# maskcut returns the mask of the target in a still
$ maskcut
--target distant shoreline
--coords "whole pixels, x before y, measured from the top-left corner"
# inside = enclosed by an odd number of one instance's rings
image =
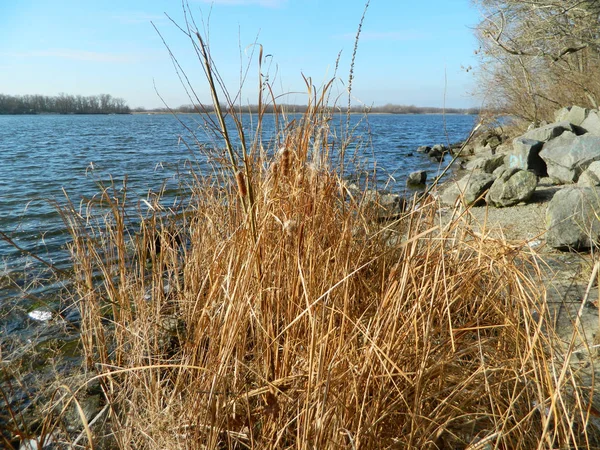
[[[380,112],[370,112],[366,111],[362,112],[351,111],[350,115],[362,115],[366,114],[371,115],[382,115],[405,116],[430,115],[454,115],[452,116],[466,115],[470,116],[479,114],[477,113],[472,113],[464,112],[466,113],[450,112],[424,112],[420,113],[416,112],[406,113]],[[149,111],[145,112],[137,111],[132,111],[129,115],[170,115],[174,114],[179,115],[195,115],[200,113],[195,112],[163,111]],[[304,114],[304,112],[285,111],[289,114]],[[264,115],[270,115],[279,114],[279,112],[265,112]],[[242,114],[257,114],[256,110],[249,112],[242,112]],[[345,114],[347,113],[342,111],[338,114]],[[212,110],[209,114],[215,113]]]

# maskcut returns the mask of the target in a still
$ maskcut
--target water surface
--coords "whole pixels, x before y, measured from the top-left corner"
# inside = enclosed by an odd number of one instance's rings
[[[165,188],[165,202],[175,202],[181,198],[179,188],[192,167],[200,171],[210,170],[209,162],[198,149],[197,144],[214,148],[220,145],[212,134],[206,133],[203,121],[192,115],[184,115],[177,118],[170,115],[128,115],[80,116],[39,115],[35,116],[0,116],[0,149],[2,156],[0,167],[0,230],[22,248],[38,255],[58,267],[67,268],[70,260],[64,246],[69,237],[53,202],[65,203],[65,192],[75,204],[98,193],[99,184],[107,185],[114,180],[118,189],[126,176],[131,202],[147,197],[148,192]],[[356,138],[350,148],[352,154],[356,148],[364,164],[376,163],[379,170],[379,180],[386,183],[390,190],[403,191],[407,174],[415,170],[427,170],[432,178],[439,169],[439,165],[431,162],[426,156],[415,152],[417,146],[460,141],[466,138],[476,119],[471,115],[372,115],[367,118],[353,114],[351,124]],[[49,289],[42,281],[37,285],[21,273],[33,272],[40,263],[0,239],[0,281],[0,303],[27,298],[22,288],[28,288],[30,294],[41,294]],[[263,135],[266,141],[274,134],[274,117],[266,115]],[[252,117],[243,116],[246,131],[252,130]],[[8,281],[7,275],[19,273],[17,285]],[[345,115],[333,121],[345,123]]]

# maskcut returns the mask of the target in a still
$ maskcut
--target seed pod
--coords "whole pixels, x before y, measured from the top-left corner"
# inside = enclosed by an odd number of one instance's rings
[[[278,162],[273,161],[270,165],[269,171],[270,173],[269,174],[270,176],[273,180],[275,183],[277,180],[278,171],[279,165],[276,163]]]
[[[289,175],[291,154],[289,150],[285,147],[284,147],[279,151],[281,158],[281,162],[282,174],[287,177]]]
[[[241,197],[245,197],[247,194],[247,189],[243,172],[239,170],[236,174],[236,179],[239,193]]]

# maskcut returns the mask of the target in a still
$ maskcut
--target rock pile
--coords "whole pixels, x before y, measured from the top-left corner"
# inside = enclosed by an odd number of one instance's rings
[[[533,197],[540,179],[549,184],[563,186],[549,202],[546,215],[546,241],[551,247],[559,249],[586,249],[600,245],[600,111],[575,106],[568,108],[563,108],[555,113],[555,122],[537,127],[532,127],[525,133],[510,140],[499,127],[483,133],[474,144],[466,148],[470,160],[463,166],[470,172],[447,187],[441,195],[441,202],[452,205],[459,201],[467,205],[476,205],[484,202],[493,207],[508,207],[530,201]]]

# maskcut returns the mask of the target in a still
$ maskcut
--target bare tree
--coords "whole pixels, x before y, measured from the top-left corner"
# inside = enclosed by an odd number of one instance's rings
[[[502,106],[508,112],[530,121],[538,121],[552,118],[552,112],[561,106],[576,104],[597,108],[600,98],[600,80],[597,76],[600,66],[600,3],[596,0],[472,0],[480,7],[483,19],[475,31],[480,43],[479,55],[482,59],[481,86],[493,107]]]

